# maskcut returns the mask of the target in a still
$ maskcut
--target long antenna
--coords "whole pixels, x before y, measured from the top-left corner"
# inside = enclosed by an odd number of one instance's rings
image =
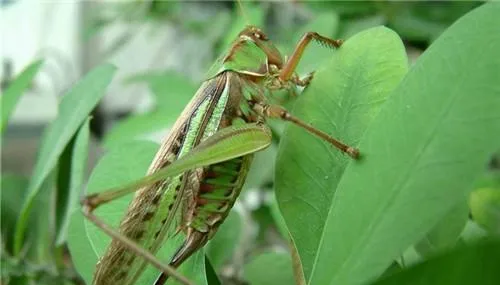
[[[247,26],[251,23],[249,23],[249,19],[246,14],[245,11],[244,6],[243,8],[242,0],[236,0],[238,3],[240,13],[243,18],[245,22],[246,27]]]

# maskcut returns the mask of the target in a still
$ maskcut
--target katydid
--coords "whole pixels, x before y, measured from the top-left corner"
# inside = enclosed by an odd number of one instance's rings
[[[331,48],[340,48],[342,41],[329,39],[313,32],[306,33],[301,39],[290,57],[285,61],[280,53],[261,30],[253,26],[248,26],[240,33],[227,52],[212,67],[206,80],[186,107],[161,145],[148,171],[149,176],[128,186],[106,192],[85,197],[82,201],[84,215],[114,239],[97,265],[94,277],[94,284],[135,284],[148,262],[162,271],[155,284],[164,284],[170,275],[184,284],[190,284],[189,280],[175,271],[185,260],[202,247],[212,238],[229,213],[242,188],[253,157],[253,153],[267,147],[271,140],[270,132],[265,123],[266,118],[276,118],[291,122],[328,142],[353,158],[360,156],[358,150],[339,141],[295,117],[281,106],[270,104],[273,90],[285,89],[291,91],[298,86],[306,86],[312,78],[312,74],[301,79],[294,71],[307,45],[313,40]],[[109,227],[92,213],[95,208],[109,201],[135,191],[137,191],[117,231]],[[184,242],[167,265],[158,260],[154,255],[168,238],[182,230],[186,235]]]

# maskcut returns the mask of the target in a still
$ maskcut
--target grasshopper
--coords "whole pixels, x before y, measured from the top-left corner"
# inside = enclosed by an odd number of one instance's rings
[[[169,276],[185,284],[192,284],[175,269],[210,240],[224,221],[240,193],[255,152],[267,147],[271,141],[271,133],[265,122],[268,117],[288,121],[325,140],[353,158],[358,158],[360,152],[355,148],[347,145],[293,116],[282,106],[269,103],[275,90],[294,90],[299,86],[307,86],[312,79],[312,73],[300,79],[295,70],[306,47],[313,40],[327,47],[336,48],[341,47],[342,41],[324,37],[314,32],[308,32],[301,38],[290,57],[286,60],[260,29],[254,26],[247,26],[239,34],[228,50],[211,68],[208,76],[184,110],[163,142],[148,171],[148,176],[128,186],[84,197],[81,202],[86,217],[114,239],[97,265],[94,277],[94,284],[133,284],[140,276],[148,262],[162,271],[155,284],[164,284]],[[132,192],[136,192],[120,225],[117,232],[93,214],[93,210],[100,205]],[[166,239],[182,230],[186,236],[184,242],[172,257],[168,265],[164,264],[154,256]]]

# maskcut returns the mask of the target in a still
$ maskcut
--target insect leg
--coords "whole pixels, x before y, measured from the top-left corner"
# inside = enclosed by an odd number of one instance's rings
[[[192,285],[193,283],[183,276],[172,267],[164,264],[152,254],[138,245],[133,241],[125,236],[121,234],[97,217],[93,212],[97,206],[104,203],[94,204],[92,202],[92,197],[97,195],[90,195],[83,198],[81,202],[82,206],[82,211],[85,217],[103,231],[110,236],[115,239],[120,241],[124,245],[162,271],[169,274],[169,276],[172,276],[176,279],[183,284],[188,285]],[[117,198],[121,196],[119,195],[114,197]]]
[[[281,106],[277,105],[273,105],[262,103],[256,103],[252,102],[252,109],[263,116],[271,118],[277,118],[294,123],[294,124],[323,139],[327,141],[333,145],[337,148],[350,156],[355,159],[359,158],[359,151],[358,149],[345,144],[341,142],[322,131],[315,128],[289,113],[286,109]]]
[[[175,268],[179,267],[182,263],[194,253],[201,248],[207,243],[209,238],[208,233],[204,233],[191,229],[190,229],[184,242],[177,250],[171,260],[169,264],[170,267]],[[153,285],[164,285],[170,276],[164,272],[159,275],[159,276]]]
[[[337,48],[341,46],[343,42],[342,40],[336,40],[324,37],[315,32],[309,32],[303,35],[303,36],[295,48],[291,56],[287,61],[281,70],[278,77],[282,81],[288,81],[292,76],[302,56],[305,49],[312,40],[314,40],[323,45],[327,47],[333,48]]]

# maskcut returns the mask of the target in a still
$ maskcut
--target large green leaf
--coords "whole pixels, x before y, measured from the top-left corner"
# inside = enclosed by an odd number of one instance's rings
[[[482,174],[489,159],[500,144],[500,89],[498,78],[500,71],[500,34],[498,30],[498,16],[500,12],[500,5],[493,3],[483,6],[466,15],[449,28],[419,59],[384,106],[365,134],[359,146],[364,156],[362,161],[348,165],[330,208],[315,261],[310,284],[359,284],[374,278],[381,274],[401,252],[420,239],[459,201],[472,190],[474,180]]]
[[[439,252],[454,247],[467,222],[469,213],[469,208],[466,200],[462,199],[456,203],[433,228],[427,234],[416,246],[416,248],[421,255],[426,256],[433,255]]]
[[[38,192],[41,185],[48,175],[55,167],[59,157],[70,140],[95,106],[103,96],[108,85],[116,68],[108,64],[104,64],[94,69],[88,74],[65,95],[60,103],[58,116],[46,130],[43,136],[37,160],[30,182],[26,199],[19,218],[15,234],[15,242],[14,249],[15,253],[19,253],[23,242],[22,237],[27,225],[27,219],[34,200]]]
[[[407,60],[403,46],[398,36],[390,30],[380,27],[362,32],[345,42],[343,46],[333,53],[333,57],[316,74],[310,85],[296,102],[293,114],[320,129],[350,144],[356,145],[370,122],[377,113],[388,95],[402,79],[407,70]],[[303,266],[305,277],[309,278],[325,221],[332,204],[332,199],[337,185],[347,164],[351,159],[327,143],[293,125],[289,125],[280,144],[276,169],[276,195],[288,228],[297,247]]]
[[[488,241],[471,246],[459,248],[435,258],[429,260],[403,271],[398,272],[381,280],[374,284],[381,285],[395,285],[410,284],[415,285],[419,284],[424,285],[436,285],[449,284],[458,285],[481,284],[500,284],[500,272],[497,267],[500,262],[500,241]]]
[[[38,71],[43,64],[43,60],[37,60],[24,69],[20,75],[12,81],[6,91],[1,95],[0,100],[1,110],[0,133],[2,133],[7,123],[10,116],[23,92],[29,87]]]

